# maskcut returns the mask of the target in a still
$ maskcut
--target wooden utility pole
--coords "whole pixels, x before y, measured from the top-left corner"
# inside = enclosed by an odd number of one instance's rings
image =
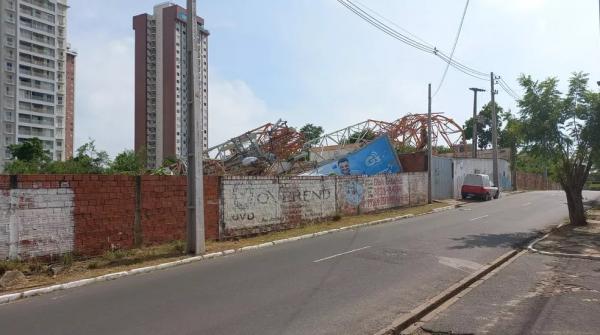
[[[490,76],[491,80],[491,93],[492,115],[492,139],[493,161],[493,179],[494,185],[500,189],[499,183],[498,162],[497,136],[497,119],[495,99],[495,93],[496,95],[495,86],[495,77],[492,71]]]
[[[197,81],[198,51],[197,47],[198,41],[198,26],[196,12],[196,0],[187,0],[187,97],[188,101],[187,116],[187,203],[187,252],[198,255],[205,252],[203,172],[203,118],[201,114],[200,91]]]
[[[432,170],[433,166],[432,155],[432,105],[431,86],[431,82],[428,85],[428,129],[427,133],[428,137],[427,139],[428,147],[428,203],[432,205]]]
[[[473,115],[473,119],[472,148],[472,158],[477,158],[477,126],[478,122],[477,109],[477,93],[480,92],[485,92],[485,90],[484,89],[474,88],[469,88],[470,91],[471,89],[474,93]]]

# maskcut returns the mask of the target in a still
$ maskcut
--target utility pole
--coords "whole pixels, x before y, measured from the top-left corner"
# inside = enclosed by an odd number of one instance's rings
[[[495,77],[492,71],[490,76],[491,80],[491,93],[492,115],[492,139],[493,161],[493,179],[494,185],[500,189],[499,183],[498,162],[497,136],[497,118],[495,104],[495,94],[497,93],[494,86],[495,84]]]
[[[428,146],[428,203],[432,205],[432,169],[433,165],[432,158],[432,105],[431,86],[431,82],[428,85],[428,129],[427,134],[428,136],[427,140]]]
[[[197,83],[197,59],[198,25],[196,17],[196,0],[187,0],[187,96],[188,101],[187,118],[187,199],[187,252],[198,255],[205,252],[204,212],[203,173],[203,136],[201,135],[203,131],[203,119],[200,111],[201,105],[199,101],[200,93]]]
[[[474,93],[473,115],[473,119],[472,148],[472,158],[477,158],[477,125],[478,121],[477,110],[477,93],[480,92],[485,92],[485,90],[484,89],[474,88],[469,88],[470,91],[471,89]]]

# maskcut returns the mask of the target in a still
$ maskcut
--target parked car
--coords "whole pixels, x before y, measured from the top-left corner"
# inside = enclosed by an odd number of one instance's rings
[[[480,198],[487,201],[493,198],[498,199],[500,192],[499,188],[493,185],[491,181],[489,176],[484,174],[469,174],[465,176],[465,178],[461,190],[462,199],[466,199],[470,197],[476,198]]]

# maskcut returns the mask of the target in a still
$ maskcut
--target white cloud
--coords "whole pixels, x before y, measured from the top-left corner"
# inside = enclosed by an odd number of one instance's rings
[[[98,37],[87,43],[77,42],[78,49],[84,51],[79,53],[77,65],[75,148],[93,138],[98,148],[107,151],[113,157],[123,150],[133,148],[134,134],[134,42],[133,38],[113,39]],[[265,102],[256,96],[252,89],[242,80],[227,80],[215,75],[210,77],[209,104],[209,146],[218,144],[268,122],[273,122],[277,115],[269,112]]]
[[[266,104],[263,100],[256,96],[252,89],[243,80],[227,80],[215,75],[209,79],[209,146],[214,146],[254,128],[269,122],[273,122],[273,117],[277,117],[275,113],[270,112]]]
[[[547,1],[545,0],[487,0],[487,2],[495,7],[498,7],[505,10],[525,12],[529,12],[531,11],[538,10],[546,5]]]
[[[134,107],[133,103],[134,79],[134,43],[132,38],[109,39],[103,36],[95,36],[95,39],[78,40],[76,44],[79,54],[77,58],[76,77],[75,143],[75,148],[86,142],[90,138],[95,139],[98,148],[108,151],[113,156],[124,149],[133,148],[134,130]]]

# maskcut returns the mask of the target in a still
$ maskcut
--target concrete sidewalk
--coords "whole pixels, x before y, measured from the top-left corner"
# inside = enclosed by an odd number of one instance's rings
[[[417,334],[551,334],[600,334],[600,260],[569,257],[560,257],[547,254],[526,253],[490,278],[468,292],[454,304],[434,317],[431,321],[425,323]],[[546,239],[537,243],[535,247],[548,253],[552,252],[574,254],[593,258],[600,253],[600,232],[598,225],[596,212],[590,212],[591,221],[588,227],[574,227],[567,225],[549,235]]]
[[[533,250],[552,255],[568,255],[585,258],[592,258],[600,260],[600,210],[591,210],[587,212],[588,218],[588,225],[581,227],[575,227],[571,225],[566,225],[557,230],[542,240],[532,246]]]
[[[529,253],[520,257],[497,274],[474,289],[422,327],[420,334],[438,333],[463,334],[598,334],[600,325],[600,261],[571,258],[561,258]]]

